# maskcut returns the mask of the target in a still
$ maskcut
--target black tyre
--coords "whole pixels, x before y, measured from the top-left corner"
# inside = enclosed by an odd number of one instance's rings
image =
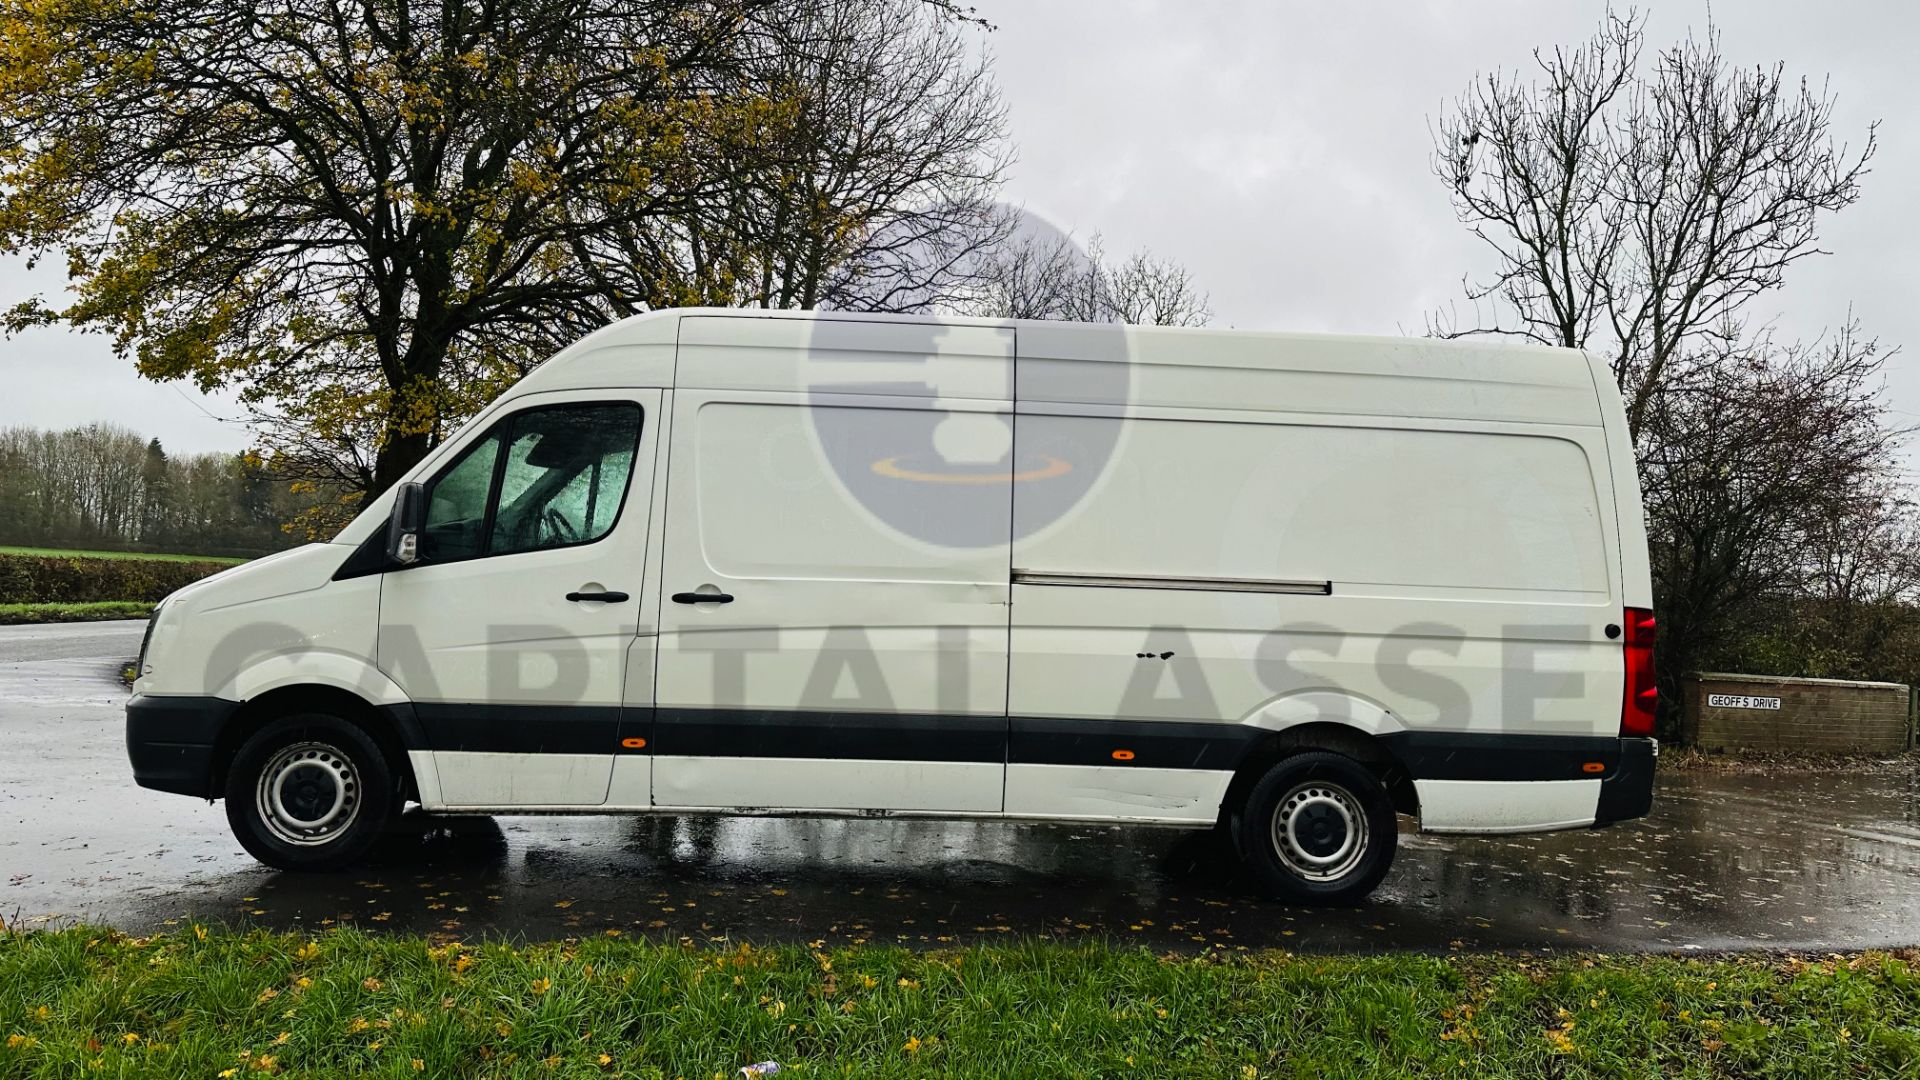
[[[317,713],[287,716],[269,723],[242,744],[229,769],[225,788],[226,812],[232,830],[245,849],[261,863],[286,871],[321,871],[342,868],[359,859],[383,830],[395,801],[392,769],[375,741],[361,728],[339,717]]]
[[[1274,764],[1248,794],[1237,838],[1242,859],[1261,890],[1271,897],[1292,902],[1325,905],[1353,904],[1363,899],[1379,884],[1391,865],[1397,842],[1397,823],[1391,799],[1384,786],[1365,766],[1340,754],[1312,750],[1290,756]]]

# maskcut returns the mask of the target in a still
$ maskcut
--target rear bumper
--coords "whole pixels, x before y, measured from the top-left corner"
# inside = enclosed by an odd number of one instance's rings
[[[1418,798],[1422,830],[1435,832],[1498,833],[1536,832],[1601,826],[1646,815],[1651,809],[1657,743],[1649,738],[1408,732],[1385,738],[1411,777]]]
[[[1653,800],[1654,776],[1658,753],[1658,743],[1653,738],[1621,738],[1621,757],[1617,767],[1602,780],[1594,823],[1596,827],[1645,816],[1650,812]]]
[[[238,707],[238,703],[208,696],[153,696],[136,694],[128,701],[126,733],[128,755],[137,785],[151,789],[213,799],[214,749],[218,733]]]

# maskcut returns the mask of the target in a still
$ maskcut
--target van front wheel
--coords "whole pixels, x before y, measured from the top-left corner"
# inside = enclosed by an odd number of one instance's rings
[[[1277,899],[1302,903],[1331,905],[1356,903],[1367,896],[1380,882],[1391,865],[1397,841],[1397,823],[1391,799],[1383,784],[1359,762],[1332,752],[1312,751],[1286,757],[1272,766],[1248,795],[1238,839],[1242,858],[1263,892]]]
[[[393,782],[390,768],[376,743],[362,729],[338,717],[311,712],[276,719],[246,740],[234,757],[225,785],[226,813],[235,836],[252,857],[277,869],[291,871],[318,871],[342,868],[362,856],[384,828],[392,806]]]

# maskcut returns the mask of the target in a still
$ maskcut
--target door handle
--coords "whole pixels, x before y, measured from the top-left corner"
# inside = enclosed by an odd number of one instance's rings
[[[680,592],[672,595],[671,600],[676,603],[683,604],[714,603],[724,604],[732,602],[735,598],[730,594],[717,592],[713,593],[687,592]]]
[[[572,602],[592,602],[621,603],[629,600],[629,593],[617,591],[605,591],[583,592],[576,591],[566,594],[565,599]]]

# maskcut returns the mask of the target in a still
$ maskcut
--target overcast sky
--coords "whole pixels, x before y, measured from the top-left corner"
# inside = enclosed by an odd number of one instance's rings
[[[1429,121],[1478,71],[1527,64],[1532,47],[1582,40],[1605,10],[1600,2],[1385,0],[1337,4],[1151,0],[974,0],[998,28],[989,36],[1018,154],[1007,196],[1083,236],[1100,231],[1114,253],[1144,247],[1185,264],[1210,296],[1219,327],[1420,334],[1427,311],[1458,297],[1461,274],[1485,264],[1428,169]],[[1859,145],[1871,120],[1881,120],[1881,146],[1859,203],[1822,224],[1822,245],[1833,253],[1791,269],[1786,287],[1755,309],[1785,336],[1811,336],[1855,313],[1866,333],[1908,351],[1892,363],[1888,397],[1905,419],[1920,420],[1920,204],[1920,94],[1914,88],[1920,5],[1907,0],[1808,3],[1791,0],[1741,0],[1715,9],[1727,55],[1740,64],[1785,61],[1791,74],[1831,79],[1837,137]],[[159,437],[174,450],[235,449],[249,443],[232,404],[182,385],[145,383],[98,338],[43,330],[0,343],[0,424],[56,427],[107,419]],[[1707,4],[1659,0],[1648,6],[1650,49],[1706,26]],[[45,270],[30,276],[16,264],[0,264],[0,305],[60,284]]]

